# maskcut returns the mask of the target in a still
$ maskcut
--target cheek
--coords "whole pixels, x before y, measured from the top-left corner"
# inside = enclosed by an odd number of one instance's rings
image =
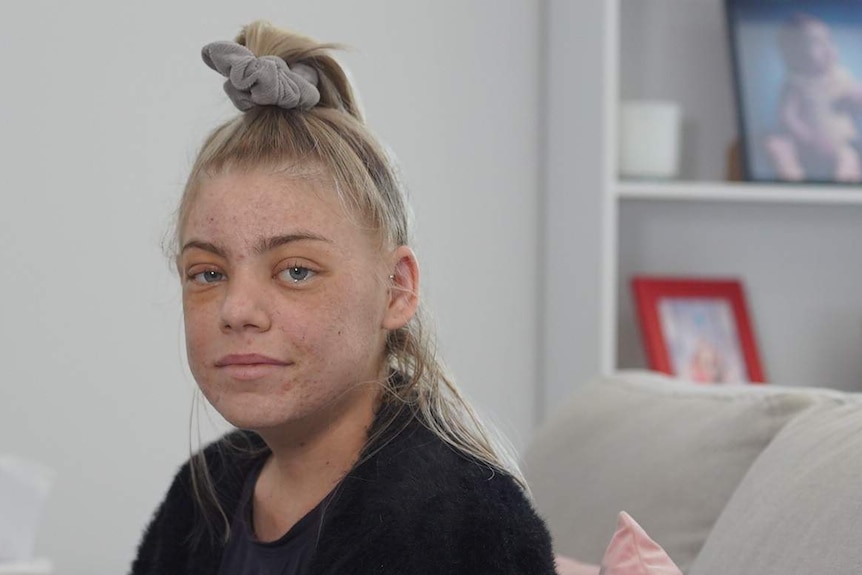
[[[210,306],[204,305],[200,302],[192,301],[184,297],[183,304],[183,316],[187,355],[192,368],[194,369],[196,363],[202,361],[207,351],[207,346],[212,340],[213,335],[214,315]]]
[[[341,306],[342,312],[334,315],[333,322],[333,330],[336,337],[356,337],[362,339],[368,338],[380,333],[385,309],[385,297],[376,286],[370,285],[348,291],[349,296]]]
[[[318,305],[300,312],[303,317],[283,317],[279,323],[287,338],[308,352],[321,358],[325,361],[331,361],[340,357],[358,359],[376,351],[382,332],[383,307],[384,301],[376,292],[353,283],[350,287],[335,286],[320,297]]]

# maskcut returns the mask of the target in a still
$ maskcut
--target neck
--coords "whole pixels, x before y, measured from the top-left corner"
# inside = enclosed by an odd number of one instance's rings
[[[373,423],[380,390],[375,382],[352,389],[323,411],[315,414],[312,421],[298,421],[279,428],[256,430],[273,453],[263,467],[254,491],[254,521],[256,534],[262,540],[277,539],[297,521],[321,501],[349,471],[356,462],[366,442],[370,428]]]
[[[274,429],[257,430],[273,454],[267,466],[273,468],[284,484],[296,487],[303,483],[315,483],[324,476],[334,474],[338,470],[347,471],[354,464],[366,442],[369,430],[374,420],[379,391],[376,384],[367,384],[350,390],[322,412],[315,413],[312,419],[293,422],[287,426]]]

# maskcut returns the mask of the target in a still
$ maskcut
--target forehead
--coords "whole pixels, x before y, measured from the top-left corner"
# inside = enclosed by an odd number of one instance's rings
[[[235,243],[240,245],[253,243],[261,237],[295,232],[301,230],[325,236],[335,242],[355,242],[358,235],[365,235],[357,217],[350,213],[339,197],[332,182],[326,180],[324,173],[306,174],[285,173],[266,170],[247,171],[232,170],[206,177],[199,183],[188,209],[182,231],[182,242],[193,236]]]

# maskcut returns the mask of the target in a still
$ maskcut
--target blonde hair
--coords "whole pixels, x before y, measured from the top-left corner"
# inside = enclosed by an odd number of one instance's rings
[[[389,247],[409,245],[409,209],[393,163],[367,127],[343,68],[328,54],[333,45],[321,44],[301,35],[279,29],[261,20],[245,26],[235,40],[259,57],[266,55],[281,57],[290,65],[301,63],[314,68],[319,76],[320,103],[308,110],[255,107],[216,128],[205,141],[192,168],[178,209],[175,249],[202,180],[228,169],[246,170],[310,165],[322,167],[332,179],[340,200]],[[392,427],[406,412],[459,452],[494,470],[511,476],[528,491],[510,449],[497,443],[436,357],[434,339],[426,326],[422,306],[406,326],[388,333],[385,351],[389,367],[397,376],[387,378],[383,395],[385,421],[376,421],[362,455],[367,458],[398,430]],[[218,502],[206,463],[200,452],[192,458],[192,486],[206,518],[215,510],[229,533],[229,522]]]

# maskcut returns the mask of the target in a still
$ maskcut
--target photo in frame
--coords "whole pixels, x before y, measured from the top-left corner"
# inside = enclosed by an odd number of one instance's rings
[[[862,0],[725,0],[744,173],[747,180],[854,184],[862,182],[862,142],[860,124],[862,117]]]
[[[632,286],[641,333],[650,369],[699,383],[766,383],[741,282],[735,279],[710,279],[637,276],[632,279]]]

